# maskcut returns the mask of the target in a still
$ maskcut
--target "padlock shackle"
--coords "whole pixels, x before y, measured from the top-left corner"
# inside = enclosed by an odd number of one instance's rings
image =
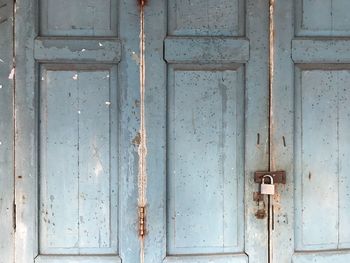
[[[268,177],[270,178],[270,184],[273,185],[274,183],[274,181],[273,176],[267,174],[263,176],[262,179],[262,184],[265,184],[265,178]]]

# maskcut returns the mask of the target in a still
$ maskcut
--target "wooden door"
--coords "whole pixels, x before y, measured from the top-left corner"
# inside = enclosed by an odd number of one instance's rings
[[[132,59],[132,51],[138,51],[138,18],[134,19],[133,13],[137,13],[136,3],[113,0],[93,0],[57,1],[53,0],[29,1],[16,2],[16,60],[15,123],[16,127],[15,150],[16,165],[15,169],[16,191],[15,196],[17,216],[15,251],[15,263],[40,262],[139,262],[139,242],[137,234],[137,200],[136,175],[137,150],[131,142],[138,129],[137,114],[133,107],[139,98],[137,73],[139,67]]]
[[[350,93],[349,49],[350,23],[348,12],[350,5],[349,1],[316,1],[306,0],[286,1],[275,1],[275,66],[272,95],[272,117],[271,161],[273,169],[287,169],[287,186],[278,186],[278,193],[274,198],[274,228],[272,232],[273,262],[281,263],[285,262],[304,263],[308,262],[327,263],[331,262],[344,263],[350,261],[350,194],[349,156],[350,139],[349,135],[350,121],[350,109],[349,105]]]
[[[145,238],[145,262],[190,263],[267,262],[267,220],[257,219],[255,215],[259,206],[253,199],[253,192],[258,191],[258,186],[253,181],[253,171],[268,169],[268,1],[233,1],[229,0],[197,1],[153,0],[145,6],[145,70],[146,74],[145,97],[145,116],[147,144],[147,234]],[[265,207],[260,203],[260,209]]]

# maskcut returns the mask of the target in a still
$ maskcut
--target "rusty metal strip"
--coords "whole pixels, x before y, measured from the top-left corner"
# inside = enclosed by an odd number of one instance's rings
[[[139,35],[140,43],[140,61],[139,65],[140,75],[140,129],[139,133],[140,137],[140,143],[138,149],[139,160],[138,167],[138,195],[139,217],[139,226],[140,248],[140,262],[144,263],[145,259],[144,258],[144,240],[146,232],[145,223],[145,209],[147,201],[146,195],[147,181],[146,157],[147,155],[147,140],[145,114],[145,38],[144,15],[144,9],[146,4],[146,0],[138,0],[140,7],[140,37]]]
[[[274,62],[275,56],[274,48],[275,44],[275,23],[274,19],[275,9],[275,0],[269,0],[269,170],[271,171],[275,169],[275,164],[272,155],[273,144],[272,139],[272,134],[274,130],[273,115],[273,100],[272,95],[274,84],[274,74],[275,66]],[[273,241],[272,243],[273,238],[272,236],[273,230],[272,225],[273,227],[273,198],[268,195],[268,263],[273,263]]]

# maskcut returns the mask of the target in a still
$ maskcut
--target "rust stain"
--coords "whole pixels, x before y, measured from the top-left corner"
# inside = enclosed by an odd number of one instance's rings
[[[278,191],[278,187],[275,187],[276,190],[274,195],[273,198],[274,212],[277,213],[281,211],[281,206],[280,202],[281,198],[281,194]]]
[[[262,209],[257,210],[257,212],[255,214],[256,218],[258,219],[262,219],[266,218],[267,215],[266,210],[265,208]]]
[[[142,7],[146,6],[148,2],[147,0],[138,0],[138,4]]]
[[[146,124],[145,115],[145,48],[145,28],[144,23],[145,17],[144,12],[144,8],[147,3],[146,0],[138,0],[139,5],[141,6],[140,13],[140,34],[139,39],[140,43],[139,46],[140,50],[139,54],[140,60],[139,65],[140,75],[140,125],[139,138],[135,142],[139,142],[138,151],[139,159],[138,168],[138,196],[139,218],[139,227],[140,249],[140,263],[145,263],[145,253],[144,249],[145,245],[145,226],[146,218],[145,209],[147,202],[146,194],[147,182],[147,170],[146,166],[147,146]]]
[[[139,132],[138,132],[132,141],[133,144],[136,145],[140,145],[141,140],[141,136]]]

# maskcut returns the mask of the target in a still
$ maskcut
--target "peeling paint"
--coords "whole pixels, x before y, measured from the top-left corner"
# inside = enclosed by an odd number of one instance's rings
[[[135,54],[137,53],[133,51],[131,56],[132,60],[134,60],[139,66],[140,62],[140,56],[139,58],[138,54]]]
[[[15,68],[12,68],[12,69],[8,77],[8,79],[13,80],[15,73]]]

